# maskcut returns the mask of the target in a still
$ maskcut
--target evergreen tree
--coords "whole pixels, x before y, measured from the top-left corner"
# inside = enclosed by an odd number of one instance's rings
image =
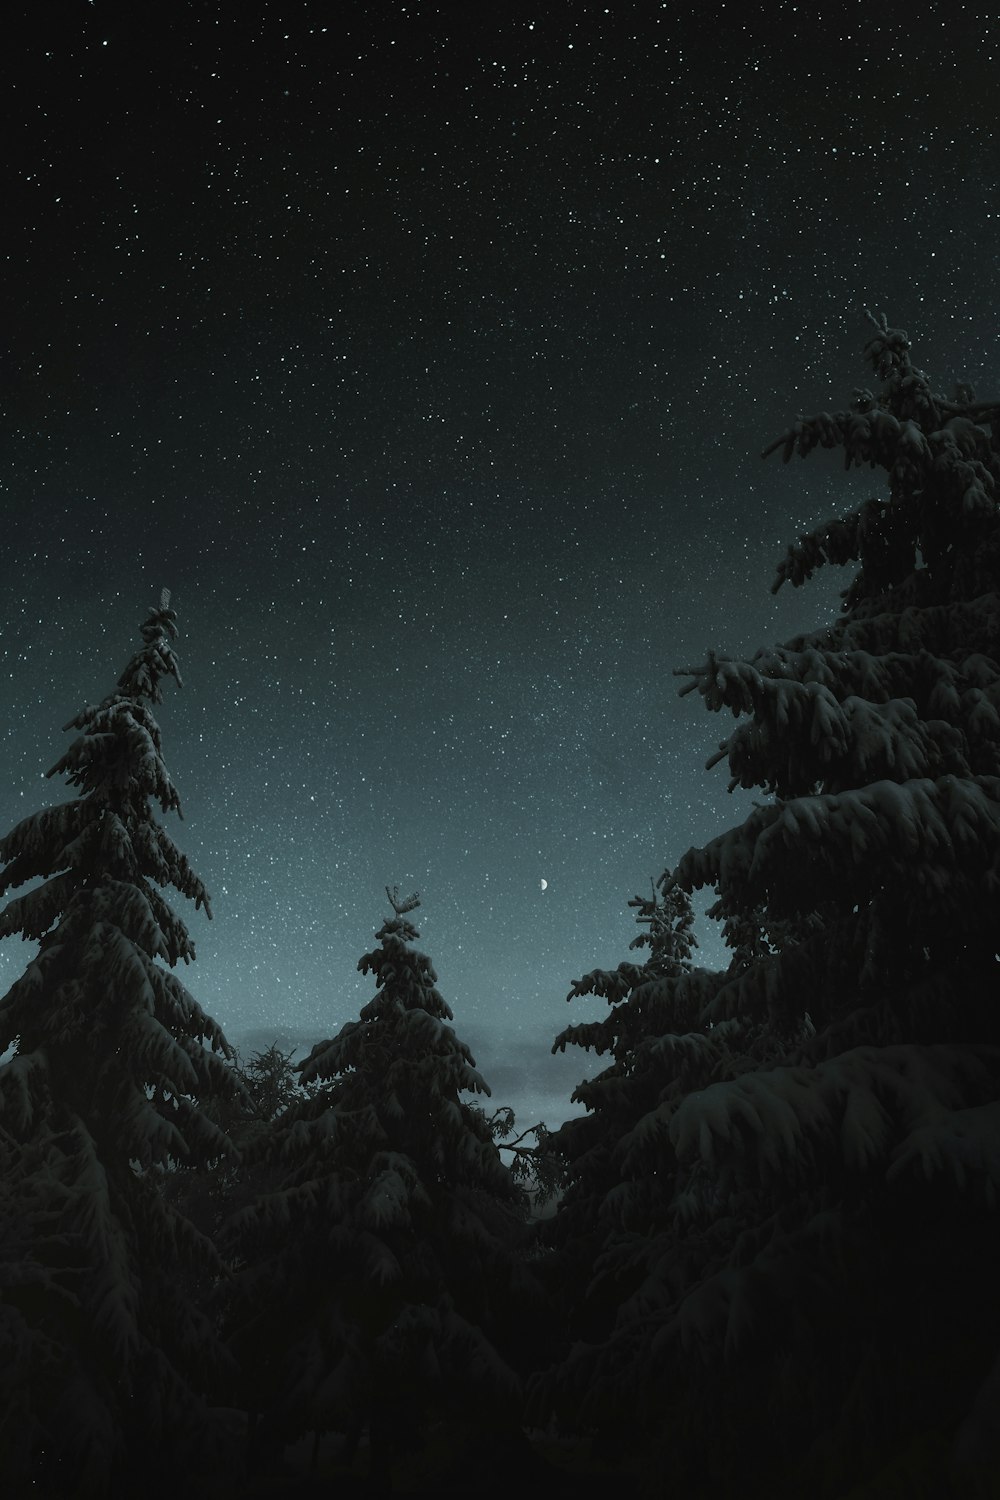
[[[467,1047],[456,1036],[429,959],[411,946],[419,935],[407,915],[419,902],[390,895],[394,911],[377,933],[378,947],[360,959],[358,969],[375,977],[376,995],[334,1038],[317,1044],[298,1068],[304,1085],[320,1084],[311,1097],[293,1102],[277,1121],[263,1152],[282,1169],[282,1185],[233,1217],[225,1239],[239,1271],[229,1313],[233,1342],[245,1369],[245,1404],[260,1413],[255,1428],[277,1449],[309,1431],[345,1433],[350,1451],[368,1428],[373,1475],[387,1485],[394,1459],[445,1409],[475,1424],[517,1427],[519,1380],[510,1329],[501,1322],[519,1279],[517,1249],[524,1217],[523,1195],[500,1160],[485,1114],[461,1098],[462,1093],[490,1093]]]
[[[233,1092],[218,1092],[202,1105],[204,1113],[224,1133],[234,1150],[212,1160],[176,1161],[162,1179],[162,1190],[174,1205],[203,1233],[215,1241],[224,1220],[240,1207],[278,1184],[273,1171],[263,1162],[259,1148],[265,1142],[275,1121],[305,1092],[295,1076],[291,1052],[284,1053],[275,1041],[268,1048],[253,1052],[246,1062],[235,1048],[227,1061],[237,1089]]]
[[[684,689],[744,718],[709,763],[728,758],[732,783],[770,794],[740,826],[682,857],[665,890],[714,887],[735,955],[725,975],[688,972],[608,995],[620,1010],[643,1003],[632,1076],[603,1076],[579,1092],[593,1113],[565,1136],[567,1146],[614,1115],[621,1179],[593,1208],[605,1247],[594,1281],[615,1288],[607,1323],[536,1384],[540,1409],[579,1407],[595,1430],[617,1423],[689,1495],[743,1492],[749,1474],[772,1494],[836,1495],[863,1473],[878,1494],[890,1471],[907,1494],[987,1494],[1000,1470],[994,1396],[1000,1363],[997,1188],[1000,1183],[1000,529],[1000,403],[976,403],[967,389],[947,401],[912,364],[906,335],[872,319],[877,331],[865,349],[883,392],[857,391],[850,410],[800,419],[778,443],[786,459],[819,446],[843,448],[846,464],[885,469],[889,493],[801,538],[788,552],[774,585],[803,583],[823,563],[858,564],[837,623],[741,662],[712,652]],[[584,1193],[583,1158],[566,1209]]]
[[[175,1159],[208,1160],[229,1150],[227,1140],[198,1105],[216,1090],[231,1090],[225,1037],[170,969],[195,955],[185,925],[160,894],[170,884],[210,914],[205,888],[150,809],[181,812],[178,797],[162,760],[160,731],[152,714],[164,676],[180,681],[174,649],[175,617],[166,591],[141,628],[142,646],[126,666],[115,692],[69,722],[79,735],[48,775],[65,775],[78,799],[29,815],[0,842],[0,891],[39,881],[0,913],[0,934],[39,940],[38,954],[0,1002],[0,1050],[14,1053],[0,1068],[0,1151],[3,1155],[0,1250],[4,1358],[0,1367],[0,1473],[9,1486],[36,1480],[52,1492],[102,1496],[140,1462],[165,1475],[196,1448],[206,1412],[198,1379],[218,1351],[210,1323],[185,1294],[178,1266],[207,1276],[223,1269],[210,1244],[162,1197],[156,1173]]]
[[[594,993],[610,1005],[605,1019],[569,1025],[555,1040],[553,1052],[574,1044],[612,1057],[608,1067],[573,1090],[572,1101],[587,1106],[587,1113],[568,1120],[544,1141],[542,1150],[557,1166],[564,1188],[554,1219],[542,1227],[542,1242],[555,1253],[540,1268],[553,1300],[560,1305],[570,1339],[598,1339],[610,1331],[622,1289],[594,1274],[595,1263],[624,1230],[643,1228],[657,1215],[652,1202],[669,1196],[669,1184],[654,1175],[644,1178],[642,1143],[631,1137],[631,1126],[659,1103],[663,1070],[646,1045],[657,1024],[649,1006],[658,997],[660,981],[690,972],[692,949],[696,946],[690,897],[661,878],[653,887],[651,898],[636,896],[629,901],[641,930],[630,943],[630,949],[650,948],[645,962],[624,961],[614,970],[596,970],[574,982],[567,1000]],[[565,1412],[573,1413],[579,1405],[578,1392],[570,1391]],[[637,1193],[644,1195],[640,1211]]]

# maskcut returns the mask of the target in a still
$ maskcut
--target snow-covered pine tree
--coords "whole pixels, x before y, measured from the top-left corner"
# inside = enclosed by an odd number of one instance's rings
[[[255,1146],[263,1142],[275,1121],[302,1092],[292,1065],[293,1051],[283,1052],[276,1041],[265,1049],[256,1051],[245,1061],[236,1050],[227,1062],[238,1087],[238,1093],[217,1093],[201,1105],[211,1121],[224,1133],[235,1150],[214,1160],[177,1161],[162,1182],[164,1194],[201,1232],[214,1241],[223,1221],[244,1205],[276,1185],[272,1173],[259,1158],[254,1166]]]
[[[859,564],[837,623],[741,662],[715,653],[689,676],[709,708],[746,716],[710,763],[727,757],[732,783],[770,794],[740,826],[681,858],[668,889],[714,888],[738,958],[721,977],[694,971],[646,987],[647,1035],[635,1043],[641,1066],[660,1072],[653,1103],[627,1079],[589,1084],[591,1112],[619,1111],[622,1182],[597,1210],[623,1227],[598,1264],[598,1279],[620,1288],[612,1331],[572,1350],[535,1390],[542,1410],[577,1401],[593,1427],[618,1423],[685,1495],[743,1493],[749,1483],[771,1494],[839,1495],[864,1474],[873,1495],[890,1481],[910,1495],[990,1494],[1000,1467],[994,1397],[1000,1364],[1000,1221],[1000,520],[1000,403],[977,403],[966,389],[947,401],[912,364],[906,334],[876,321],[865,355],[883,384],[881,396],[858,390],[849,411],[799,419],[779,443],[786,459],[819,446],[842,447],[846,463],[885,469],[888,493],[799,539],[781,565],[775,585],[803,583],[824,562]]]
[[[603,1020],[569,1025],[555,1040],[553,1052],[574,1044],[612,1057],[610,1065],[575,1088],[571,1101],[587,1105],[587,1113],[570,1119],[544,1141],[542,1151],[557,1163],[564,1190],[554,1219],[542,1226],[541,1241],[556,1254],[543,1261],[538,1271],[546,1280],[551,1298],[562,1306],[569,1337],[597,1338],[609,1333],[621,1292],[593,1277],[594,1262],[622,1230],[624,1212],[626,1228],[638,1211],[636,1193],[645,1194],[641,1223],[656,1215],[649,1200],[668,1201],[671,1186],[663,1177],[646,1179],[628,1168],[636,1145],[629,1138],[630,1125],[659,1102],[661,1074],[646,1045],[659,1029],[649,1003],[659,980],[688,973],[695,945],[690,897],[678,888],[666,889],[667,878],[662,876],[648,897],[634,896],[629,902],[642,929],[629,944],[630,949],[650,948],[644,962],[624,961],[613,970],[595,970],[574,982],[567,999],[593,994],[606,1000],[610,1008]],[[628,1181],[629,1202],[623,1196]]]
[[[49,1493],[102,1497],[138,1463],[168,1477],[197,1444],[205,1406],[198,1380],[220,1352],[208,1321],[183,1293],[179,1267],[209,1276],[223,1269],[211,1245],[162,1197],[155,1172],[173,1159],[209,1160],[228,1151],[226,1139],[197,1104],[217,1090],[232,1089],[225,1037],[170,969],[195,955],[186,928],[160,892],[171,885],[208,912],[205,888],[151,810],[180,811],[178,797],[162,760],[160,731],[151,711],[167,675],[180,681],[173,646],[175,615],[166,590],[141,627],[142,642],[111,695],[70,721],[78,736],[48,775],[65,775],[78,798],[27,817],[0,841],[0,891],[39,881],[0,913],[0,935],[39,940],[38,954],[0,1002],[0,1050],[14,1053],[0,1068],[0,1153],[3,1157],[0,1239],[3,1357],[0,1366],[0,1475],[11,1492],[30,1482]]]
[[[519,1382],[509,1314],[516,1289],[531,1280],[517,1258],[527,1204],[499,1155],[484,1114],[460,1096],[490,1093],[466,1045],[456,1036],[430,960],[412,946],[419,934],[407,916],[419,899],[402,902],[390,891],[393,912],[377,933],[378,946],[357,964],[375,979],[376,995],[332,1040],[319,1043],[298,1067],[303,1083],[321,1085],[310,1098],[295,1100],[277,1121],[264,1153],[283,1167],[283,1185],[233,1216],[223,1240],[238,1270],[228,1316],[234,1345],[245,1371],[244,1402],[258,1415],[253,1425],[272,1452],[306,1433],[344,1432],[350,1448],[368,1428],[373,1474],[384,1483],[394,1460],[429,1420],[448,1412],[480,1426],[518,1422]]]

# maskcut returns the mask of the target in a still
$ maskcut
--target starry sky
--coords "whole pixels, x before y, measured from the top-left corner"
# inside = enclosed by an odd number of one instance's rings
[[[994,106],[1000,30],[995,8],[949,4],[602,4],[192,3],[129,7],[77,1],[25,6],[4,47],[3,318],[1,827],[64,796],[43,774],[64,750],[63,723],[110,691],[162,586],[172,589],[185,685],[157,711],[186,820],[170,829],[213,894],[214,920],[186,912],[199,953],[184,982],[245,1051],[277,1039],[301,1049],[337,1031],[371,995],[355,966],[387,912],[386,883],[421,891],[420,942],[498,1103],[554,1125],[569,1114],[572,1085],[601,1065],[590,1054],[548,1055],[557,1031],[603,1012],[603,1001],[564,1002],[573,978],[624,959],[636,930],[627,900],[684,853],[742,819],[752,801],[703,764],[727,730],[671,675],[714,648],[742,655],[831,619],[843,575],[771,597],[773,568],[793,536],[875,493],[879,480],[824,454],[786,468],[759,453],[800,412],[840,408],[871,376],[862,363],[866,304],[906,329],[939,390],[969,379],[984,397],[1000,389],[1000,164]],[[20,973],[31,950],[9,939],[0,955],[0,990]],[[703,961],[722,960],[717,934],[701,923]]]

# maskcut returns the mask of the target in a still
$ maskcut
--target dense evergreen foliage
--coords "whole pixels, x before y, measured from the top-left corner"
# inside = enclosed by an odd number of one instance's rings
[[[169,885],[208,910],[204,888],[151,810],[180,811],[150,707],[176,669],[174,613],[164,595],[114,693],[71,721],[78,736],[58,764],[78,798],[25,819],[0,842],[0,890],[28,887],[0,913],[0,934],[38,939],[40,949],[0,1006],[0,1263],[0,1477],[9,1493],[101,1499],[187,1484],[196,1495],[296,1494],[304,1442],[320,1478],[347,1491],[506,1494],[517,1484],[577,1497],[612,1484],[646,1496],[979,1497],[1000,1496],[1000,1205],[1000,404],[939,395],[912,362],[907,335],[877,320],[865,354],[882,390],[856,390],[848,410],[799,419],[766,453],[840,448],[846,463],[884,471],[885,492],[797,540],[774,582],[802,585],[825,563],[854,567],[836,623],[743,660],[712,652],[681,688],[739,721],[711,760],[760,797],[743,823],[683,857],[632,904],[640,927],[634,959],[576,980],[567,999],[597,996],[607,1013],[561,1031],[552,1050],[580,1045],[609,1059],[572,1097],[586,1111],[551,1134],[475,1102],[488,1094],[410,919],[420,900],[387,890],[392,909],[358,966],[376,991],[359,1015],[295,1067],[276,1045],[243,1064],[172,971],[194,946],[161,892]],[[721,973],[695,966],[691,894],[709,886],[731,957]],[[524,1190],[559,1203],[539,1221]]]
[[[197,1102],[234,1090],[225,1038],[170,969],[195,957],[187,929],[160,892],[171,885],[208,912],[205,888],[155,816],[151,804],[180,814],[180,802],[161,758],[161,734],[148,705],[161,701],[160,680],[179,676],[173,646],[175,618],[166,591],[141,628],[143,644],[124,670],[114,693],[69,722],[79,735],[49,774],[66,776],[78,798],[25,818],[0,843],[2,891],[36,881],[0,913],[0,933],[40,939],[38,954],[0,1002],[0,1050],[15,1049],[0,1069],[0,1137],[3,1207],[0,1272],[3,1362],[0,1368],[0,1472],[10,1485],[30,1475],[79,1495],[102,1494],[135,1466],[157,1463],[162,1473],[205,1443],[202,1377],[223,1357],[206,1314],[187,1294],[178,1266],[202,1274],[222,1267],[212,1243],[159,1192],[157,1171],[177,1159],[206,1162],[227,1155],[231,1144]]]
[[[224,1241],[241,1266],[227,1316],[264,1448],[308,1433],[341,1432],[350,1452],[367,1429],[373,1477],[387,1484],[393,1464],[421,1449],[421,1430],[445,1417],[483,1428],[519,1431],[521,1397],[514,1331],[519,1304],[532,1297],[531,1278],[519,1255],[526,1207],[522,1191],[502,1163],[485,1115],[460,1095],[490,1093],[468,1049],[451,1027],[452,1011],[440,995],[430,960],[411,946],[419,935],[406,914],[420,903],[390,895],[394,911],[377,933],[378,947],[359,959],[359,971],[372,974],[377,992],[359,1016],[297,1066],[304,1084],[318,1084],[309,1097],[295,1099],[280,1117],[259,1154],[281,1174],[280,1186],[248,1205],[226,1227]]]
[[[646,1450],[649,1476],[669,1470],[685,1494],[735,1493],[748,1469],[776,1493],[840,1495],[857,1475],[895,1464],[913,1473],[910,1493],[964,1493],[999,1470],[995,1430],[982,1417],[1000,1351],[997,1190],[1000,1179],[1000,665],[1000,532],[995,495],[1000,474],[1000,406],[938,396],[911,362],[907,336],[881,322],[865,353],[884,390],[856,392],[850,411],[800,419],[780,443],[785,457],[840,445],[848,462],[886,469],[889,494],[799,540],[780,567],[777,582],[803,583],[824,562],[860,564],[835,625],[742,661],[715,654],[689,676],[708,707],[744,717],[710,763],[727,758],[733,784],[768,792],[743,825],[686,854],[661,883],[667,897],[712,885],[735,954],[727,973],[589,975],[574,992],[597,991],[615,1007],[606,1021],[559,1038],[615,1051],[616,1065],[577,1092],[592,1112],[552,1138],[574,1170],[566,1211],[583,1202],[602,1246],[588,1292],[603,1317],[536,1386],[539,1407],[577,1412],[578,1426]]]

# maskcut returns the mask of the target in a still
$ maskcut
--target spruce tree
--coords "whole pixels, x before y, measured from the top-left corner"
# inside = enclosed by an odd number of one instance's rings
[[[164,1199],[158,1173],[174,1160],[208,1160],[229,1150],[227,1140],[198,1105],[216,1090],[232,1090],[225,1037],[171,970],[195,955],[186,927],[161,894],[170,885],[210,915],[205,887],[152,812],[180,812],[180,802],[162,759],[161,733],[151,711],[166,676],[180,681],[173,645],[175,617],[166,590],[141,627],[142,643],[109,696],[69,721],[78,736],[48,775],[64,775],[78,797],[25,818],[0,843],[0,892],[38,881],[8,903],[0,916],[0,935],[39,940],[38,953],[0,1002],[0,1051],[14,1049],[0,1069],[0,1150],[3,1154],[0,1246],[4,1351],[0,1379],[0,1473],[9,1485],[36,1483],[54,1493],[103,1496],[140,1464],[165,1477],[189,1461],[203,1434],[206,1407],[199,1377],[221,1353],[209,1322],[187,1294],[181,1271],[208,1278],[224,1269],[210,1244]]]
[[[634,1149],[628,1130],[635,1120],[658,1102],[661,1078],[644,1045],[654,1028],[648,1002],[660,980],[689,972],[695,943],[690,897],[676,888],[664,893],[662,877],[649,898],[635,896],[629,902],[642,929],[630,943],[630,949],[650,948],[646,962],[624,961],[613,970],[595,970],[574,982],[566,1000],[592,994],[605,1000],[610,1008],[603,1020],[568,1025],[556,1038],[552,1051],[576,1045],[612,1058],[607,1068],[575,1088],[571,1102],[584,1104],[588,1111],[567,1121],[543,1142],[542,1153],[556,1162],[565,1188],[554,1219],[542,1227],[541,1242],[560,1253],[544,1259],[540,1274],[546,1277],[552,1299],[561,1305],[571,1338],[593,1338],[609,1331],[620,1294],[593,1275],[594,1264],[622,1230],[623,1186],[630,1183],[629,1215],[636,1215]],[[644,1186],[660,1198],[670,1190],[664,1182],[652,1180]],[[651,1208],[647,1202],[641,1223],[646,1224]],[[574,1393],[569,1406],[578,1404]]]
[[[473,1426],[517,1429],[519,1409],[518,1349],[504,1320],[518,1285],[529,1280],[517,1254],[525,1213],[523,1195],[502,1163],[485,1115],[461,1095],[490,1093],[469,1051],[449,1024],[454,1015],[438,991],[431,961],[412,946],[419,935],[409,918],[419,898],[402,902],[390,891],[393,912],[377,933],[378,946],[359,960],[358,969],[374,976],[376,996],[331,1040],[318,1043],[297,1070],[314,1093],[291,1103],[275,1124],[264,1153],[282,1172],[282,1185],[233,1217],[224,1240],[238,1272],[228,1315],[232,1341],[244,1368],[244,1404],[256,1412],[257,1462],[307,1432],[343,1432],[349,1456],[367,1428],[372,1472],[378,1483],[389,1483],[393,1464],[430,1424],[449,1413]]]
[[[994,1413],[1000,1339],[998,1188],[1000,1184],[1000,539],[1000,403],[978,403],[966,388],[946,400],[912,364],[908,336],[877,320],[865,353],[883,389],[856,391],[849,410],[799,419],[778,443],[786,460],[820,446],[843,449],[845,464],[884,469],[888,491],[797,540],[780,566],[774,587],[803,584],[824,563],[858,565],[836,623],[743,661],[712,652],[684,688],[743,719],[710,762],[728,759],[731,783],[766,793],[742,825],[682,857],[664,889],[714,888],[735,956],[725,975],[692,970],[608,998],[644,1007],[632,1076],[594,1079],[586,1099],[595,1120],[616,1113],[621,1180],[593,1210],[605,1244],[593,1281],[615,1288],[607,1323],[535,1384],[539,1410],[578,1408],[593,1431],[619,1430],[690,1496],[742,1492],[750,1480],[773,1494],[839,1495],[862,1475],[876,1494],[889,1476],[910,1494],[989,1494],[1000,1465]]]
[[[199,1230],[214,1241],[224,1220],[238,1209],[276,1184],[257,1149],[268,1137],[272,1124],[303,1091],[296,1079],[292,1061],[293,1052],[282,1052],[276,1040],[268,1048],[253,1052],[247,1061],[235,1049],[227,1061],[236,1087],[234,1092],[218,1092],[202,1104],[203,1111],[226,1137],[233,1149],[222,1158],[175,1161],[162,1180],[162,1191]]]

